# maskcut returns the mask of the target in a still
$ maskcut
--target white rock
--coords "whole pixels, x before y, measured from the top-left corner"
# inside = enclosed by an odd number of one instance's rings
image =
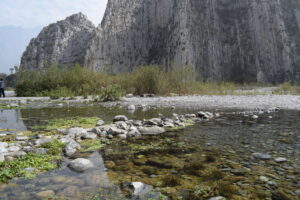
[[[72,161],[68,164],[68,167],[77,172],[82,172],[94,167],[93,163],[90,160],[82,158],[78,158]]]
[[[274,159],[276,161],[274,162],[280,163],[288,161],[287,160],[287,159],[282,157],[278,157]]]
[[[253,115],[252,118],[253,119],[257,119],[260,118],[256,115]]]
[[[268,160],[272,158],[272,156],[268,154],[258,153],[253,153],[252,156],[257,159],[266,160]]]
[[[4,142],[0,142],[0,153],[4,153],[8,152],[7,147],[8,147],[8,143]]]
[[[266,183],[270,181],[269,180],[268,178],[264,176],[260,176],[259,179],[261,181]]]
[[[0,162],[6,161],[5,160],[4,154],[0,153]]]
[[[157,135],[165,132],[165,129],[157,126],[154,126],[150,127],[139,127],[138,131],[139,130],[141,134],[142,135],[149,135],[147,136]]]
[[[216,196],[218,197],[212,197],[207,200],[226,200],[226,198],[221,196]]]
[[[102,120],[99,120],[96,124],[96,126],[101,126],[105,124],[106,123]]]
[[[135,105],[129,105],[127,108],[127,110],[136,110],[136,109]]]
[[[16,139],[16,141],[25,141],[29,139],[29,137],[27,136],[17,136]]]
[[[128,121],[128,118],[124,115],[118,115],[114,117],[113,122],[122,121]]]
[[[20,151],[21,148],[18,146],[10,146],[12,147],[8,147],[7,151],[8,149],[8,152],[15,152]]]

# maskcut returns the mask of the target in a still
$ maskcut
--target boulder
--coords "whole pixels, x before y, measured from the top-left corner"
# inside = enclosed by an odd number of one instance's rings
[[[132,111],[136,110],[136,109],[135,105],[129,105],[127,108],[127,110],[132,110]]]
[[[114,127],[111,127],[108,131],[107,133],[110,135],[115,135],[126,134],[127,132],[125,130]]]
[[[157,126],[154,126],[150,127],[141,127],[137,129],[140,131],[141,135],[146,135],[151,136],[160,134],[165,132],[165,129]]]
[[[128,121],[128,118],[124,115],[118,115],[114,117],[113,122],[122,121]]]
[[[4,153],[8,152],[7,147],[8,147],[8,143],[4,142],[0,142],[0,154],[3,153]]]
[[[102,120],[99,120],[96,124],[96,126],[101,126],[105,124],[106,123]]]
[[[68,164],[68,167],[77,172],[83,172],[89,169],[94,167],[93,163],[90,160],[82,158],[78,158],[72,161]]]
[[[21,148],[18,146],[11,146],[7,148],[8,152],[15,152],[20,151]]]
[[[36,148],[38,149],[34,149],[33,152],[37,154],[47,154],[48,153],[48,149],[44,148]]]
[[[77,149],[80,149],[81,145],[80,147],[80,144],[73,140],[73,141],[70,142],[65,146],[64,151],[66,156],[72,156],[75,152],[76,154]]]

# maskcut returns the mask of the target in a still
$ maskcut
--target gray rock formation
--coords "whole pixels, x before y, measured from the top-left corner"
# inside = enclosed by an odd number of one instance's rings
[[[72,65],[76,63],[84,64],[84,67],[96,71],[105,71],[114,73],[131,71],[135,68],[142,65],[161,65],[166,71],[186,66],[191,66],[200,79],[213,80],[249,81],[268,83],[276,83],[288,80],[295,80],[300,81],[300,0],[294,0],[145,0],[108,0],[106,12],[101,24],[95,29],[91,23],[81,14],[72,16],[63,21],[51,25],[45,28],[39,36],[31,42],[23,56],[21,67],[25,69],[41,69],[50,62],[56,62],[60,64]]]
[[[71,66],[77,63],[82,65],[84,61],[85,52],[87,48],[87,44],[90,39],[95,28],[93,24],[83,14],[79,13],[71,16],[61,21],[56,22],[58,23],[51,24],[43,29],[37,38],[32,39],[29,45],[26,50],[23,54],[21,61],[21,69],[28,70],[34,70],[39,69],[41,70],[50,65],[54,63],[64,65]]]
[[[300,0],[188,0],[132,0],[128,1],[120,0],[108,0],[108,6],[102,23],[97,29],[88,47],[85,59],[85,67],[97,71],[123,72],[130,71],[139,65],[158,64],[168,70],[184,66],[192,66],[200,79],[221,80],[232,80],[239,81],[243,80],[263,82],[279,82],[292,79],[300,80]]]

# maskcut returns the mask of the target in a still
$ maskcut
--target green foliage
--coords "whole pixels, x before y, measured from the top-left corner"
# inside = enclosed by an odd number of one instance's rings
[[[57,168],[58,164],[51,162],[59,158],[57,156],[49,155],[28,154],[26,155],[21,157],[17,159],[12,161],[0,162],[0,182],[6,182],[11,179],[15,177],[31,177],[35,174],[32,174],[35,173],[42,172]],[[33,173],[29,172],[26,172],[25,168],[34,168],[35,170]]]
[[[61,97],[74,96],[81,96],[96,95],[100,97],[99,99],[106,101],[111,100],[118,100],[125,92],[139,94],[150,93],[162,95],[169,95],[170,93],[183,94],[217,94],[219,95],[231,93],[237,88],[233,83],[220,82],[216,83],[212,82],[197,81],[194,71],[191,67],[182,67],[169,72],[163,70],[157,66],[144,66],[136,68],[132,73],[115,75],[102,72],[95,72],[85,69],[78,65],[70,68],[57,67],[56,65],[53,65],[44,71],[46,72],[18,72],[17,77],[16,90],[17,96],[49,96],[54,99]]]
[[[104,101],[115,101],[120,99],[123,94],[123,91],[120,85],[114,84],[115,85],[110,85],[103,89],[101,96]]]
[[[290,82],[286,82],[281,84],[272,92],[275,94],[288,94],[299,95],[300,93],[300,85],[296,85]]]
[[[43,148],[47,148],[48,150],[48,154],[53,155],[58,155],[62,153],[62,149],[65,145],[65,144],[57,140],[52,140],[52,141],[44,143],[42,145]]]
[[[47,124],[43,125],[35,126],[31,127],[31,129],[36,130],[36,129],[41,130],[39,129],[48,130],[55,130],[58,128],[67,128],[76,127],[89,128],[95,126],[96,122],[100,119],[96,117],[76,117],[74,118],[65,118],[55,119],[51,119],[47,121]]]

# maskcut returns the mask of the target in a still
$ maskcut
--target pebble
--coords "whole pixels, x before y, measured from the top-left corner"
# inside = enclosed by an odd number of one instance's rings
[[[281,163],[288,161],[287,160],[287,159],[282,157],[278,157],[274,159],[276,161],[274,162]]]
[[[269,180],[268,178],[264,176],[260,176],[259,179],[261,181],[266,183],[270,181]]]
[[[45,190],[47,191],[43,191],[36,193],[36,195],[38,198],[45,199],[55,195],[54,191],[50,190]]]
[[[133,105],[129,105],[127,108],[127,110],[136,110],[136,109],[135,105],[131,104]]]
[[[226,198],[221,196],[216,196],[218,197],[212,197],[207,200],[226,200]]]
[[[268,154],[260,153],[253,153],[252,156],[257,159],[266,160],[268,160],[272,158],[272,156]]]

